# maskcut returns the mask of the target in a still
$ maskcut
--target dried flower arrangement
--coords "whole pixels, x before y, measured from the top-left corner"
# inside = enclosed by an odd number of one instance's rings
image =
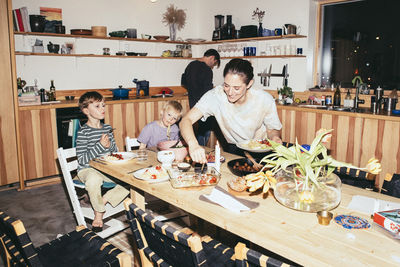
[[[178,30],[182,29],[185,25],[186,19],[186,14],[184,10],[183,9],[179,9],[172,4],[168,6],[166,11],[163,15],[162,21],[163,23],[168,25],[172,24],[176,24]]]
[[[259,8],[255,8],[257,9],[253,11],[252,19],[253,17],[253,19],[257,19],[259,23],[262,23],[263,18],[265,14],[265,11],[261,11]]]

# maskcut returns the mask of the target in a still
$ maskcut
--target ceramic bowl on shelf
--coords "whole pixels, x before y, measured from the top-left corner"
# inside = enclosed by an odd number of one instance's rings
[[[153,36],[154,38],[154,39],[162,41],[164,41],[170,38],[168,37],[170,36],[159,35]]]
[[[92,35],[92,30],[86,29],[71,29],[70,31],[72,35]]]
[[[122,38],[126,37],[127,32],[125,31],[112,31],[114,32],[110,32],[109,35],[112,37],[117,37]]]
[[[129,56],[136,56],[139,54],[135,52],[126,52],[126,55]]]
[[[139,56],[147,56],[148,53],[138,53]]]
[[[60,48],[60,45],[59,44],[55,44],[49,43],[47,46],[49,53],[58,53]]]

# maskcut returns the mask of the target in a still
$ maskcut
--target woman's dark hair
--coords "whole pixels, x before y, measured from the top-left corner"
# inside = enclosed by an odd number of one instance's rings
[[[90,91],[85,93],[80,97],[79,102],[79,106],[81,111],[85,108],[87,108],[90,103],[99,102],[103,100],[104,98],[101,94],[96,91]]]
[[[248,85],[251,80],[252,80],[254,76],[253,72],[253,68],[250,62],[249,61],[237,58],[234,58],[226,64],[223,74],[224,78],[228,73],[235,74],[237,74],[243,77],[245,79],[243,79],[246,85]]]

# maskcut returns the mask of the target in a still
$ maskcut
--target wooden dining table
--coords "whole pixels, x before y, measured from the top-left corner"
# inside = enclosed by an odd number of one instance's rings
[[[203,201],[198,198],[204,194],[210,194],[215,186],[209,186],[180,189],[173,188],[169,181],[160,183],[151,183],[135,178],[132,173],[134,170],[158,164],[156,152],[149,151],[149,155],[147,161],[140,161],[133,159],[123,163],[108,163],[91,161],[91,166],[126,183],[131,185],[131,195],[133,202],[143,209],[145,208],[144,191],[213,224],[301,265],[308,266],[327,266],[331,265],[346,266],[400,266],[400,241],[389,236],[378,226],[373,223],[370,214],[366,214],[352,210],[347,207],[353,196],[358,195],[395,202],[399,202],[399,199],[363,189],[343,184],[342,189],[342,197],[339,206],[332,210],[333,216],[344,214],[358,216],[368,220],[372,226],[367,229],[346,229],[332,220],[328,226],[319,224],[315,213],[297,211],[283,206],[275,199],[271,190],[267,195],[259,194],[253,195],[238,193],[237,197],[253,201],[260,202],[259,206],[253,210],[236,213],[210,202]],[[221,178],[218,185],[228,191],[227,182],[234,176],[230,171],[227,165],[228,161],[240,157],[235,155],[222,152],[226,160],[221,166]]]

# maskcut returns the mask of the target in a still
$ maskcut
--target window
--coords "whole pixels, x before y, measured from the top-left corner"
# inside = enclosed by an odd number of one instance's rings
[[[356,76],[360,76],[363,83],[367,84],[369,88],[374,89],[379,85],[385,89],[400,88],[400,37],[399,30],[400,0],[360,0],[321,4],[320,13],[322,11],[320,43],[321,47],[319,53],[320,61],[318,78],[321,85],[328,86],[332,83],[341,83],[342,87],[354,87],[352,81]]]

